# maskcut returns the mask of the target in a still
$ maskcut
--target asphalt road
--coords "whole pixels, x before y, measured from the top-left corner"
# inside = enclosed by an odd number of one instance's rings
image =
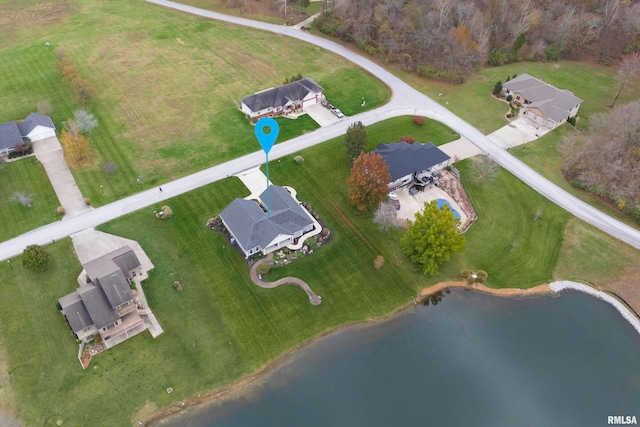
[[[290,27],[275,25],[221,14],[164,0],[148,0],[146,1],[196,15],[292,37],[314,44],[339,55],[368,71],[387,84],[392,93],[391,101],[380,108],[363,113],[277,145],[270,151],[270,159],[274,160],[344,134],[349,124],[357,120],[369,125],[393,117],[418,114],[443,122],[470,141],[490,156],[499,164],[535,190],[576,216],[640,250],[640,231],[610,217],[558,187],[498,146],[475,128],[428,97],[408,85],[383,68],[345,47],[333,42]],[[29,244],[48,244],[90,227],[96,226],[137,210],[157,204],[162,201],[211,183],[263,163],[264,155],[261,150],[163,185],[163,193],[156,189],[151,189],[57,223],[47,225],[0,244],[0,261],[18,255]]]

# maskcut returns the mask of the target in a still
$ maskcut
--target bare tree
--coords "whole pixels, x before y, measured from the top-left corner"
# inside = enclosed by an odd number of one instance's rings
[[[475,160],[471,166],[471,174],[476,182],[480,184],[488,183],[492,182],[495,178],[497,174],[498,170],[498,166],[493,159],[487,156],[482,156],[479,160]]]
[[[35,196],[33,194],[29,194],[25,192],[14,192],[10,200],[15,201],[26,207],[31,208],[31,204],[33,201]]]
[[[454,5],[453,0],[434,0],[433,5],[437,12],[439,17],[438,28],[441,28],[446,19],[448,20],[451,11]]]
[[[113,175],[118,169],[118,164],[115,162],[109,162],[102,165],[102,170]]]
[[[380,202],[379,207],[375,210],[374,215],[374,223],[376,223],[381,231],[387,233],[393,228],[398,227],[397,216],[397,212],[395,206],[389,202]]]
[[[619,89],[610,107],[615,107],[615,105],[621,92],[626,85],[635,83],[640,77],[640,53],[636,52],[625,56],[621,62],[619,70],[616,78],[619,85]]]
[[[98,126],[98,122],[94,115],[83,109],[79,109],[74,111],[74,121],[80,133],[87,134],[91,133],[92,130]]]

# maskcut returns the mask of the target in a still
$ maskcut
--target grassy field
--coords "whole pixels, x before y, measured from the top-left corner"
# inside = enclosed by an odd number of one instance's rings
[[[141,187],[153,186],[255,150],[256,145],[252,127],[237,108],[241,98],[263,89],[280,85],[286,77],[299,73],[313,78],[325,88],[326,95],[348,115],[360,111],[360,93],[367,93],[367,109],[381,105],[389,96],[387,88],[370,75],[336,56],[295,40],[181,14],[139,1],[127,0],[100,2],[93,0],[78,0],[63,7],[33,0],[26,4],[0,0],[0,10],[23,24],[41,10],[58,10],[57,20],[52,19],[46,31],[36,27],[29,35],[18,30],[8,29],[11,24],[0,18],[0,29],[15,35],[15,40],[0,42],[0,90],[4,100],[0,121],[22,119],[42,100],[49,100],[54,108],[53,119],[58,129],[79,105],[70,90],[65,87],[55,66],[54,48],[64,49],[86,79],[96,88],[97,94],[90,108],[99,120],[99,127],[91,134],[90,143],[96,161],[94,165],[72,171],[82,192],[98,206],[137,191],[136,177],[143,176]],[[289,137],[311,129],[309,123],[297,124],[292,121],[282,127],[282,135]],[[103,171],[101,165],[115,162],[119,168],[112,174]],[[100,184],[104,187],[106,195],[100,194]],[[18,13],[17,8],[34,13]]]
[[[33,156],[7,163],[0,173],[0,209],[3,219],[0,223],[0,240],[6,240],[27,232],[44,224],[59,220],[60,216],[56,212],[59,203],[42,165],[34,156]],[[34,196],[30,207],[25,206],[12,199],[15,192],[19,192]]]
[[[456,85],[421,78],[393,68],[396,75],[435,100],[486,134],[490,133],[507,124],[504,115],[508,112],[505,104],[491,97],[491,92],[497,80],[505,82],[507,77],[517,74],[527,73],[559,88],[569,90],[584,100],[579,112],[580,116],[587,119],[593,113],[607,111],[607,105],[611,103],[616,92],[615,79],[617,69],[596,64],[566,61],[562,61],[555,63],[540,63],[524,62],[511,64],[499,67],[485,68],[469,78],[464,84]],[[640,97],[640,85],[635,90],[625,91],[618,102],[622,104]],[[589,120],[583,120],[581,126],[585,125]]]
[[[479,221],[469,230],[467,251],[454,257],[437,277],[426,277],[399,252],[400,229],[387,234],[379,232],[368,215],[359,214],[346,201],[347,160],[342,139],[338,138],[300,153],[306,161],[298,165],[291,156],[282,159],[281,166],[272,169],[272,181],[296,187],[300,199],[309,202],[334,233],[334,240],[309,257],[269,273],[270,279],[292,274],[303,278],[323,299],[321,306],[311,306],[306,295],[294,286],[263,290],[250,282],[247,266],[221,236],[205,228],[207,219],[219,213],[233,198],[248,194],[238,178],[230,178],[168,201],[175,214],[172,219],[161,221],[152,216],[153,206],[104,225],[101,230],[138,240],[156,266],[144,286],[147,297],[166,333],[154,341],[146,332],[95,358],[87,371],[82,370],[76,357],[77,346],[55,305],[56,299],[74,289],[80,268],[68,239],[48,246],[54,260],[49,270],[39,275],[23,270],[17,257],[13,262],[15,269],[0,268],[0,335],[9,358],[10,381],[17,396],[19,416],[30,425],[49,426],[62,418],[64,425],[127,426],[189,396],[232,382],[324,331],[353,322],[384,316],[411,301],[411,296],[424,287],[442,280],[456,279],[462,268],[484,269],[489,273],[489,287],[529,287],[565,274],[596,282],[621,276],[623,264],[640,264],[639,254],[587,226],[574,223],[567,214],[502,170],[492,185],[474,186],[467,177],[468,160],[459,165],[471,198],[479,214]],[[417,134],[410,118],[400,118],[368,128],[370,149],[381,140],[396,140],[396,135]],[[440,136],[424,136],[438,145],[453,138],[444,127]],[[386,265],[376,272],[372,262],[379,253],[385,257]],[[179,294],[170,284],[180,279],[185,291]],[[581,242],[584,234],[592,236],[586,245],[568,244],[573,240]],[[540,208],[543,215],[535,222],[532,215]],[[166,393],[167,386],[175,389],[171,395]]]

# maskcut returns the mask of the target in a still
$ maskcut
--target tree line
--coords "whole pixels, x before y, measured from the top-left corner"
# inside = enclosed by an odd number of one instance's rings
[[[517,61],[548,61],[589,57],[604,63],[616,62],[623,54],[640,52],[640,2],[620,0],[375,0],[337,0],[328,4],[325,12],[313,23],[320,31],[352,43],[370,54],[420,75],[460,83],[479,67],[485,65],[495,66]]]

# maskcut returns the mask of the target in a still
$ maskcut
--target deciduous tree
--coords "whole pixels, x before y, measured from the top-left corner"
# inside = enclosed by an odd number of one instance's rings
[[[437,274],[442,263],[449,261],[452,254],[464,250],[465,240],[457,228],[458,222],[451,210],[447,207],[438,208],[436,200],[425,204],[424,209],[416,214],[415,221],[408,221],[409,226],[407,231],[400,241],[403,252],[410,257],[412,262],[422,264],[424,273],[430,275]]]
[[[365,149],[367,142],[367,134],[366,129],[362,122],[359,121],[354,123],[349,126],[345,135],[345,140],[346,152],[349,159],[354,159],[359,156],[361,152]]]
[[[483,184],[492,182],[495,178],[497,174],[498,170],[498,166],[493,159],[487,156],[482,156],[480,159],[474,160],[472,164],[470,169],[471,175],[478,184]]]
[[[622,90],[629,84],[632,84],[636,82],[640,79],[640,53],[632,53],[625,56],[621,62],[619,70],[616,78],[619,86],[619,89],[610,107],[614,107]]]
[[[80,133],[86,134],[90,134],[92,130],[98,126],[98,122],[94,115],[83,109],[78,109],[73,112],[75,125],[76,125]]]
[[[348,181],[349,188],[348,193],[348,197],[352,204],[359,210],[363,212],[376,206],[387,197],[388,185],[391,179],[387,165],[380,154],[372,153],[361,153],[355,160]]]
[[[22,265],[26,268],[36,271],[41,271],[45,269],[49,263],[50,259],[49,253],[41,246],[34,244],[26,247],[22,255]]]

